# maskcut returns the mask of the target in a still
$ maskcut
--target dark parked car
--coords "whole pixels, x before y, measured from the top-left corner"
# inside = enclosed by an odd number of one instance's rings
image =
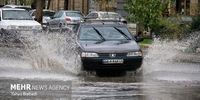
[[[80,51],[80,55],[82,62],[82,66],[84,70],[94,71],[108,69],[114,70],[129,71],[139,69],[142,64],[143,59],[143,55],[141,50],[137,42],[139,42],[143,39],[136,38],[131,34],[126,26],[120,22],[86,22],[81,24],[80,25],[77,32],[78,36],[77,40],[79,47]]]

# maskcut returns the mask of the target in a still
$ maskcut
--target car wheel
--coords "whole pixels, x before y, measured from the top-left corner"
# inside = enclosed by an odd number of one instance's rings
[[[62,27],[62,23],[60,23],[59,26],[59,33],[62,33],[62,29],[63,31]]]

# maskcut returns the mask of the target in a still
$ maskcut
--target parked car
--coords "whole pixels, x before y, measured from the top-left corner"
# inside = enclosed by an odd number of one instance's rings
[[[77,34],[77,42],[79,46],[80,55],[82,63],[82,68],[87,71],[109,70],[113,70],[128,71],[135,70],[141,67],[143,59],[143,54],[138,44],[136,43],[142,41],[142,39],[140,38],[135,38],[129,31],[126,25],[123,24],[118,22],[83,22],[85,23],[81,23],[78,29]]]
[[[80,11],[72,11],[66,10],[63,10],[59,11],[55,14],[51,20],[49,20],[47,24],[49,29],[61,29],[65,27],[72,27],[70,28],[75,27],[73,26],[83,21],[84,16],[83,15]]]
[[[24,9],[28,11],[29,11],[33,9],[29,6],[25,6],[17,5],[6,5],[2,7],[5,8],[15,8]]]
[[[54,16],[55,12],[55,11],[44,9],[43,12],[43,18],[42,23],[42,27],[45,28],[47,27],[47,22]],[[36,14],[36,10],[30,10],[29,12],[33,19],[37,18],[35,16]]]
[[[126,24],[127,24],[127,20],[124,18],[119,14],[115,12],[111,12],[97,11],[93,11],[91,12],[85,17],[88,21],[88,19],[93,20],[113,20],[120,21]]]
[[[28,12],[29,11],[27,11],[23,9],[7,8],[0,8],[0,29],[8,29],[23,30],[40,30],[42,29],[41,24],[40,24],[31,18],[31,17]]]

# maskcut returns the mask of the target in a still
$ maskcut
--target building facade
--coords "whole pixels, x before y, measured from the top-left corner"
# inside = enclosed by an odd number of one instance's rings
[[[49,9],[57,11],[57,10],[64,9],[66,5],[67,6],[67,9],[70,10],[79,10],[83,12],[86,16],[90,11],[96,10],[97,11],[114,11],[120,13],[123,17],[127,16],[127,14],[124,9],[124,5],[126,2],[126,0],[51,0]],[[200,0],[175,0],[175,1],[170,3],[168,7],[168,11],[169,15],[181,14],[185,15],[189,15],[193,16],[198,15],[200,14]],[[25,3],[18,4],[20,3],[19,1],[21,0],[0,0],[0,5],[10,4],[25,5],[30,4],[30,1],[32,0],[24,0],[27,2]],[[46,2],[46,6],[47,4],[49,2]],[[66,3],[66,1],[68,1],[67,4]],[[45,0],[47,1],[49,0]]]

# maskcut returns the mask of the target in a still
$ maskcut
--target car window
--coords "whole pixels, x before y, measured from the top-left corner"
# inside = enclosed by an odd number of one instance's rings
[[[97,26],[93,27],[82,27],[80,31],[80,39],[83,40],[81,39],[86,40],[102,40],[101,36],[106,40],[122,40],[133,39],[130,33],[126,27],[121,27],[105,26]],[[96,32],[95,30],[96,28]],[[98,33],[99,31],[99,35]]]
[[[79,12],[65,12],[66,16],[74,17],[78,17],[83,18],[83,15]]]
[[[101,40],[101,38],[98,33],[93,29],[95,28],[89,27],[82,27],[80,31],[80,40],[97,40],[95,41]]]
[[[31,13],[30,11],[31,16],[35,16],[36,15],[36,11],[32,11]]]
[[[31,16],[29,14],[26,10],[3,10],[2,13],[2,19],[7,20],[32,20]]]
[[[120,30],[130,38],[132,38],[132,35],[131,35],[129,30],[125,27],[115,27],[118,28]],[[135,34],[137,33],[132,33]]]
[[[122,40],[126,39],[126,37],[113,27],[95,27],[102,35],[106,40]]]
[[[121,18],[121,16],[119,14],[115,13],[100,13],[101,18]]]
[[[94,13],[89,13],[91,14],[87,15],[87,18],[91,18],[92,17]]]
[[[46,16],[50,16],[48,17],[54,16],[55,12],[49,11],[44,11],[43,15]]]
[[[63,14],[63,12],[59,12],[57,18],[60,18]]]
[[[54,18],[58,18],[58,16],[59,12],[56,12],[54,16]]]

